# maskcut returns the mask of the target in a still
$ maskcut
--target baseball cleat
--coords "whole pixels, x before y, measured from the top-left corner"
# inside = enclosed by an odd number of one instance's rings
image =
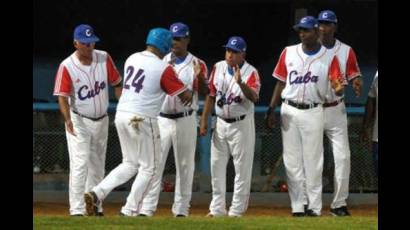
[[[351,215],[348,211],[346,206],[343,206],[338,208],[332,209],[330,209],[330,213],[334,216],[351,216]]]
[[[306,216],[311,217],[318,217],[319,215],[312,210],[310,209],[308,209],[306,213]]]
[[[93,192],[91,192],[93,191],[89,192],[84,195],[84,199],[86,204],[86,211],[88,216],[97,216],[98,214],[98,208],[97,203],[98,205],[98,199],[97,195]]]

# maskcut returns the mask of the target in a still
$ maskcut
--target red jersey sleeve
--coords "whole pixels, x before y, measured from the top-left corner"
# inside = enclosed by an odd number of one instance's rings
[[[330,80],[334,80],[338,79],[342,81],[342,84],[347,84],[346,80],[345,79],[342,75],[341,73],[340,64],[338,60],[337,56],[334,56],[329,67],[328,74],[328,76]]]
[[[359,76],[361,76],[361,74],[357,60],[356,55],[353,49],[351,48],[350,47],[346,65],[346,74],[347,78],[349,81]]]
[[[274,77],[280,80],[281,81],[285,82],[288,74],[285,61],[286,59],[286,47],[282,52],[276,66],[272,75]]]
[[[53,94],[57,96],[65,96],[67,97],[71,95],[72,91],[72,81],[68,71],[65,66],[61,64],[57,72],[55,79],[54,93]]]
[[[216,93],[216,88],[214,83],[215,81],[215,67],[216,69],[215,65],[214,65],[210,75],[209,83],[209,87],[210,93],[209,91],[209,96],[215,97]]]
[[[106,66],[107,70],[108,78],[109,83],[114,86],[121,82],[121,78],[119,73],[110,55],[107,55]]]
[[[178,79],[176,74],[174,70],[171,65],[168,65],[165,69],[161,76],[160,84],[162,89],[169,95],[174,96],[179,94],[185,90],[186,86]]]
[[[249,86],[251,88],[259,95],[260,87],[261,87],[260,78],[257,71],[255,71],[257,70],[253,71],[251,75],[248,79],[246,83],[248,87]]]

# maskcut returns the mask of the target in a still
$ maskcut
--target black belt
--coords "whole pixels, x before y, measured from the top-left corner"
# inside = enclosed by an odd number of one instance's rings
[[[332,107],[337,105],[342,102],[343,102],[344,99],[342,98],[340,99],[329,103],[325,103],[324,102],[323,107]]]
[[[72,112],[80,116],[81,117],[89,119],[93,121],[98,121],[102,119],[106,116],[108,115],[106,114],[103,115],[103,116],[96,118],[92,118],[81,114],[76,111],[72,110]]]
[[[240,121],[244,119],[246,115],[244,115],[234,118],[226,118],[218,117],[220,118],[226,122],[228,123],[232,123],[238,121]]]
[[[162,117],[171,119],[175,119],[188,116],[192,115],[193,111],[194,110],[191,110],[187,112],[183,112],[174,114],[167,114],[160,112],[159,116],[160,115]]]
[[[309,109],[317,107],[320,104],[318,103],[305,104],[303,103],[296,103],[292,101],[288,100],[283,100],[283,102],[298,109]]]

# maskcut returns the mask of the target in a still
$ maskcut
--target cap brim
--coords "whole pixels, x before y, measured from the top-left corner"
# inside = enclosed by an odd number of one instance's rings
[[[93,43],[98,42],[101,40],[96,36],[88,38],[76,39],[77,40],[83,43]]]
[[[228,45],[224,45],[221,47],[228,48],[234,50],[238,52],[245,52],[235,47]]]
[[[301,28],[306,29],[313,29],[316,27],[310,27],[305,25],[297,24],[298,25],[294,25],[293,28],[293,29],[297,31]]]
[[[318,19],[318,22],[328,22],[337,24],[337,19],[336,21],[329,19]]]

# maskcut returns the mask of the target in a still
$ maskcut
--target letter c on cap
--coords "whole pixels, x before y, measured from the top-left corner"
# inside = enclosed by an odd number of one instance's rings
[[[234,38],[231,42],[232,45],[235,45],[237,42],[236,38],[235,40]]]
[[[326,12],[324,13],[323,14],[323,18],[328,18],[328,13]]]
[[[178,28],[177,26],[174,26],[172,29],[173,32],[177,32]]]
[[[93,34],[92,33],[90,29],[87,29],[85,32],[86,36],[89,37]]]

